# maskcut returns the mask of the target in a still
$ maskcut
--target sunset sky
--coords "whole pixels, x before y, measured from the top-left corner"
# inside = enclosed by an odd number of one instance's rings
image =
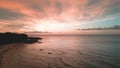
[[[85,28],[102,27],[110,27],[114,25],[120,25],[120,0],[0,0],[0,30],[1,32],[5,32],[9,31],[14,32],[39,31],[46,31],[50,32],[61,31],[69,31],[77,29]]]

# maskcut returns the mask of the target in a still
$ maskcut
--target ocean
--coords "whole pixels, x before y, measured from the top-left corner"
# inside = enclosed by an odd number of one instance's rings
[[[37,36],[43,38],[41,41],[40,39],[38,43],[30,44],[22,43],[10,44],[6,46],[14,45],[16,46],[4,53],[4,57],[2,59],[1,64],[1,68],[120,68],[120,36]]]

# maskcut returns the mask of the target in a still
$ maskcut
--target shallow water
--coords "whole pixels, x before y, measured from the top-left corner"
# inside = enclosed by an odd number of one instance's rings
[[[4,54],[4,57],[2,61],[2,68],[120,68],[120,36],[39,36],[43,38],[43,39],[39,41],[43,43],[27,44],[13,44],[16,45],[14,48],[8,51]]]

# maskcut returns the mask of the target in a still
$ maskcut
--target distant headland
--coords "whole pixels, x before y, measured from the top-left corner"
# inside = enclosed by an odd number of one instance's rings
[[[0,44],[4,44],[15,43],[21,42],[26,43],[33,43],[38,42],[39,39],[43,39],[42,38],[34,37],[28,37],[28,35],[26,34],[21,34],[15,33],[8,32],[4,33],[0,33]]]

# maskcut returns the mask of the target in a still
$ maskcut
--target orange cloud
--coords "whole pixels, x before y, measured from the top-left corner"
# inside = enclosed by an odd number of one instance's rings
[[[97,20],[101,18],[107,13],[108,9],[109,6],[114,3],[119,2],[119,0],[99,0],[101,1],[95,0],[0,0],[0,13],[3,15],[1,19],[0,17],[0,22],[3,22],[7,24],[5,25],[9,25],[8,26],[13,22],[14,24],[17,23],[17,25],[14,25],[14,27],[19,25],[24,24],[23,27],[20,27],[21,30],[25,30],[28,29],[27,27],[31,26],[38,23],[43,23],[43,19],[47,21],[49,20],[53,20],[48,22],[50,22],[54,21],[59,23],[63,22],[61,23],[86,23]],[[39,22],[35,22],[38,21],[39,19]],[[7,23],[9,22],[11,22],[11,23]],[[11,19],[8,19],[9,18]]]

